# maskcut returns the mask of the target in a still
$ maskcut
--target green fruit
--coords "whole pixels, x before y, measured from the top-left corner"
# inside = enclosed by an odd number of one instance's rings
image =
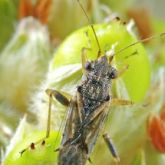
[[[12,151],[11,151],[7,157],[4,162],[4,165],[25,165],[23,164],[30,165],[54,165],[56,161],[57,163],[58,152],[55,152],[55,151],[59,146],[60,137],[58,133],[56,132],[52,132],[49,137],[50,138],[45,139],[45,144],[42,144],[43,140],[41,140],[44,136],[45,138],[45,131],[34,131],[34,132],[27,136],[19,143],[18,142]],[[28,147],[33,141],[33,143],[38,142],[39,140],[40,142],[35,145],[34,149],[32,149],[29,147]],[[27,150],[23,152],[21,152],[25,149],[27,149]]]

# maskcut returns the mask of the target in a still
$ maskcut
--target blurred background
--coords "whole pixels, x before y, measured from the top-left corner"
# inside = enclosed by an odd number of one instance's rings
[[[28,116],[28,121],[32,123],[36,121],[36,117],[31,109],[31,107],[34,101],[33,95],[37,93],[43,83],[49,70],[49,65],[57,48],[69,34],[82,27],[89,24],[82,11],[76,1],[77,0],[0,0],[0,19],[1,23],[0,28],[0,148],[2,153],[5,153],[6,146],[9,144],[11,138],[12,138],[19,123],[25,114]],[[135,153],[133,158],[127,161],[125,156],[125,165],[130,164],[130,162],[145,165],[160,165],[165,164],[164,151],[165,153],[165,114],[165,105],[164,98],[165,89],[162,84],[165,84],[165,48],[163,38],[159,36],[160,33],[165,32],[165,14],[164,10],[165,2],[164,0],[107,0],[81,0],[90,19],[95,23],[111,22],[114,18],[118,17],[127,23],[132,19],[135,23],[135,27],[134,30],[139,39],[144,39],[154,35],[158,35],[158,39],[149,41],[145,43],[145,48],[150,54],[149,59],[150,59],[152,75],[151,82],[152,86],[148,98],[155,100],[161,101],[158,106],[154,101],[154,106],[156,114],[151,117],[149,113],[145,116],[145,126],[146,128],[149,120],[149,135],[145,132],[142,136],[146,136],[148,148],[146,149],[151,151],[150,155],[144,156],[146,150],[142,148]],[[152,95],[160,86],[160,88],[154,96]],[[153,162],[153,158],[154,153],[156,157]],[[138,118],[138,114],[136,114],[134,118]],[[159,130],[155,132],[152,130]]]

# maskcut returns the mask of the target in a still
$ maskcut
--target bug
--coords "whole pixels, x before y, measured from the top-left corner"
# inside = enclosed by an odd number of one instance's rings
[[[59,154],[58,165],[84,165],[88,159],[90,161],[90,155],[94,147],[99,134],[103,126],[105,119],[108,115],[109,109],[108,109],[110,102],[112,102],[123,105],[128,105],[133,103],[127,100],[122,100],[118,99],[114,100],[111,99],[111,85],[112,79],[116,78],[121,74],[116,72],[118,71],[110,64],[114,57],[109,57],[102,53],[98,39],[94,28],[92,24],[90,26],[96,39],[98,48],[97,59],[93,61],[88,61],[85,54],[85,49],[83,49],[82,54],[82,61],[83,75],[81,83],[77,86],[77,90],[74,96],[69,100],[59,92],[50,88],[46,91],[50,98],[56,98],[59,102],[68,107],[68,113],[62,139],[61,146],[58,150],[59,150]],[[106,132],[103,137],[114,158],[119,162],[119,157],[114,146],[109,136]],[[89,19],[81,3],[78,1],[81,8],[84,12],[89,22]]]

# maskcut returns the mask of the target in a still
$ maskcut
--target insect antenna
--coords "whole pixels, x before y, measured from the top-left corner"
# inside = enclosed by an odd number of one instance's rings
[[[96,34],[96,32],[93,25],[90,20],[83,6],[79,0],[76,1],[79,3],[79,4],[86,17],[91,28],[93,32],[97,43],[98,49],[98,57],[100,57],[101,53],[101,49],[100,44],[98,38]]]
[[[121,49],[115,53],[111,56],[110,55],[109,61],[111,62],[113,60],[114,56],[121,53],[127,49],[131,47],[140,43],[145,43],[143,42],[149,41],[153,39],[156,39],[163,36],[164,34],[165,36],[165,32],[163,32],[157,35],[151,36],[147,38],[139,40]]]

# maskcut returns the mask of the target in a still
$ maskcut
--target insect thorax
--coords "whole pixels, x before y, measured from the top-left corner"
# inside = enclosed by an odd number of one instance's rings
[[[88,61],[87,72],[82,83],[79,87],[79,91],[82,98],[84,113],[87,115],[91,113],[104,102],[109,101],[110,97],[109,91],[110,89],[111,83],[111,79],[110,75],[112,71],[112,67],[109,64],[106,56],[102,56],[99,60],[93,61],[89,63]],[[90,68],[89,66],[90,64]]]

